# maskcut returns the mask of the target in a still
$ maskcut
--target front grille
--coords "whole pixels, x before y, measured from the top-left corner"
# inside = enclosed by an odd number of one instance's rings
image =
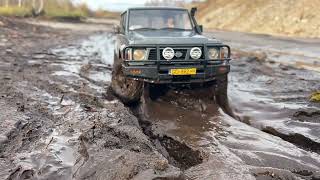
[[[186,48],[173,48],[175,52],[175,53],[177,52],[181,52],[181,57],[177,57],[176,54],[173,59],[171,60],[188,60],[189,56],[188,54],[189,50],[193,47],[190,47]],[[155,48],[149,50],[149,54],[148,59],[151,60],[157,60],[157,52]],[[160,60],[166,60],[162,55],[163,49],[165,48],[160,48]],[[202,50],[202,55],[200,59],[204,59],[204,53],[203,48],[201,48]]]
[[[149,53],[148,59],[151,60],[157,60],[157,53],[156,49],[151,49],[150,48]]]

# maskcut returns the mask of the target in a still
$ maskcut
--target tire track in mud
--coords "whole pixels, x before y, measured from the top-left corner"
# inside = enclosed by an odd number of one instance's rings
[[[91,66],[88,68],[82,68],[88,66],[85,62],[78,67],[74,68],[72,61],[77,62],[77,60],[72,60],[67,63],[56,65],[54,60],[62,54],[51,54],[49,59],[45,53],[38,53],[37,57],[29,61],[24,73],[29,74],[28,76],[24,77],[28,84],[25,88],[17,87],[24,93],[28,93],[29,99],[31,95],[35,102],[41,102],[42,107],[50,106],[47,114],[52,114],[57,122],[53,125],[54,131],[58,130],[58,134],[50,132],[47,138],[46,147],[50,147],[49,157],[47,157],[36,151],[29,158],[27,153],[24,158],[29,162],[24,165],[18,166],[9,176],[9,178],[36,177],[53,177],[70,178],[71,167],[63,160],[60,165],[48,163],[53,167],[59,169],[60,173],[52,169],[47,171],[40,176],[35,175],[49,167],[37,167],[38,160],[34,160],[32,156],[40,156],[40,161],[47,159],[55,162],[58,157],[65,154],[67,146],[60,144],[57,149],[52,149],[66,133],[74,137],[79,137],[79,151],[80,157],[76,158],[74,176],[78,178],[85,177],[110,177],[106,179],[114,179],[115,177],[132,178],[142,171],[149,168],[161,171],[155,174],[146,173],[150,177],[180,177],[180,170],[168,164],[166,159],[162,155],[157,154],[153,146],[140,134],[140,127],[129,112],[124,111],[125,109],[121,103],[112,101],[113,97],[109,97],[110,100],[103,100],[102,95],[105,91],[100,91],[101,83],[98,84],[89,77],[90,73],[94,73],[96,64],[95,60],[90,59]],[[97,165],[103,163],[108,159],[101,161],[91,161],[100,153],[96,146],[101,146],[102,149],[106,149],[106,157],[108,150],[117,151],[121,154],[126,151],[130,151],[124,155],[119,156],[126,159],[126,164],[131,164],[132,168],[124,169],[118,166],[110,167],[114,172],[105,176],[101,174],[108,172],[104,169],[99,169]],[[175,155],[181,148],[188,149],[188,147],[170,138],[163,138],[163,147],[174,145],[177,149],[168,149],[169,155]],[[38,67],[45,67],[50,69],[49,74],[42,74],[41,80],[33,76],[33,72],[37,72]],[[178,166],[182,168],[186,168],[190,165],[180,160]],[[78,83],[80,87],[85,81],[87,88],[75,88]],[[57,112],[65,107],[60,103],[66,103],[67,109],[63,112]],[[68,73],[54,73],[61,70],[61,66]],[[85,131],[79,136],[79,125]],[[127,116],[119,117],[119,111]],[[49,98],[42,97],[42,94],[48,94]],[[140,158],[138,159],[130,159],[129,156]],[[136,129],[135,133],[131,134],[132,129]],[[67,172],[61,172],[61,168],[65,169]],[[135,169],[137,165],[143,169]],[[83,119],[88,121],[85,126]],[[54,98],[56,102],[49,102]],[[85,117],[80,116],[76,114],[83,114]],[[31,89],[39,87],[36,91]],[[109,111],[108,113],[104,113],[105,109]],[[190,155],[194,152],[190,150]],[[55,155],[56,157],[50,157],[51,155]],[[18,159],[17,164],[21,164]],[[89,72],[83,72],[84,69]],[[116,112],[110,112],[112,109]],[[71,129],[64,129],[67,127]],[[97,167],[96,169],[91,166]]]
[[[281,64],[270,63],[266,56],[241,52],[239,58],[245,56],[249,56],[247,61],[243,57],[241,61],[235,60],[233,64],[234,70],[232,73],[236,76],[241,78],[233,79],[231,83],[231,106],[226,113],[230,114],[240,121],[248,124],[270,134],[281,138],[284,140],[294,144],[303,149],[315,152],[319,154],[320,150],[320,143],[319,134],[316,129],[320,126],[320,118],[316,115],[320,112],[317,107],[308,102],[308,95],[318,86],[315,82],[320,81],[318,73],[306,70],[293,68],[289,66],[284,69]],[[252,78],[249,74],[254,72],[256,77]],[[299,86],[304,88],[297,88]]]
[[[131,107],[132,110],[134,115],[138,118],[140,126],[142,127],[144,134],[146,134],[150,139],[153,143],[154,145],[161,154],[168,159],[169,163],[183,170],[186,170],[192,167],[202,163],[205,157],[204,152],[199,151],[201,150],[194,149],[186,144],[175,139],[165,134],[158,134],[153,131],[151,122],[143,120],[143,116],[139,110],[137,108],[139,107]]]

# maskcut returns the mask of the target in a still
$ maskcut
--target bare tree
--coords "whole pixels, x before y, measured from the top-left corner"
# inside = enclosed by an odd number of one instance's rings
[[[37,16],[41,14],[42,12],[43,14],[44,4],[44,0],[32,0],[32,12],[34,16]]]

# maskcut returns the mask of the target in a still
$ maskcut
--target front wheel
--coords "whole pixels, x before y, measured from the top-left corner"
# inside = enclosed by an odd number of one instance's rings
[[[122,69],[121,60],[116,58],[115,54],[113,69],[112,74],[112,78],[111,87],[115,95],[125,104],[129,104],[136,103],[140,100],[143,90],[143,82],[141,81],[136,81],[125,76]]]
[[[220,106],[221,107],[225,110],[229,108],[228,97],[228,75],[224,75],[221,77],[217,78],[217,83],[214,94],[215,96],[216,101]]]

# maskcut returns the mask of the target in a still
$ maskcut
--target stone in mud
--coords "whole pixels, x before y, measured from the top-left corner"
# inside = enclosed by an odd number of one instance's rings
[[[281,64],[280,63],[279,68],[284,71],[285,71],[289,70],[289,66]]]
[[[251,171],[256,178],[257,180],[272,179],[285,179],[300,180],[301,178],[297,175],[287,170],[285,170],[274,168],[252,168]]]
[[[11,53],[14,51],[11,49],[6,49],[6,53],[10,54]]]
[[[156,161],[154,168],[157,170],[163,171],[169,167],[169,163],[166,159],[163,159]]]
[[[0,27],[1,27],[5,25],[1,20],[0,23]]]
[[[37,55],[33,55],[33,59],[44,59],[46,56],[46,54],[35,54]]]
[[[7,142],[8,140],[7,136],[0,135],[0,145],[1,145]]]

